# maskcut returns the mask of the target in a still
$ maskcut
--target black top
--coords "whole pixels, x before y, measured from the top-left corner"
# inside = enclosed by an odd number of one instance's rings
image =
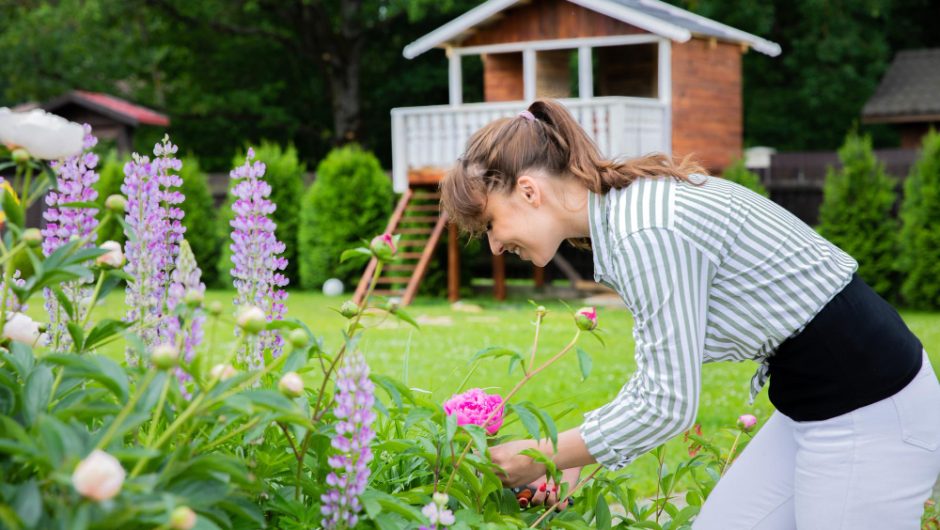
[[[823,308],[799,334],[784,341],[768,361],[770,371],[769,396],[771,403],[781,412],[796,421],[815,421],[829,419],[881,400],[894,394],[903,388],[915,377],[922,365],[922,344],[906,325],[896,310],[854,274],[852,281]]]

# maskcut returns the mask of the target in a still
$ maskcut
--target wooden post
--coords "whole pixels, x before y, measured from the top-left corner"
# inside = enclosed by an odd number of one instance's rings
[[[545,268],[538,266],[534,266],[534,278],[535,288],[539,289],[543,288],[545,284]]]
[[[448,226],[448,300],[452,303],[459,300],[460,273],[460,256],[458,244],[458,230],[456,224],[451,222]]]
[[[494,298],[499,301],[502,301],[506,299],[505,257],[501,254],[493,255],[492,263],[493,267],[494,291]]]

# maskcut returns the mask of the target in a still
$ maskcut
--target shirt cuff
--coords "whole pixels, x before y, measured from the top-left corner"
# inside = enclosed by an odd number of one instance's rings
[[[584,441],[588,451],[595,459],[600,464],[610,470],[617,470],[627,465],[632,460],[623,457],[607,444],[598,419],[600,410],[595,410],[585,414],[585,420],[580,427],[579,431]]]

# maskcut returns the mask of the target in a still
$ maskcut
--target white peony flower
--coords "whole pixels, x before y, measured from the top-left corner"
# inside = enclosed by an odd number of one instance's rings
[[[293,398],[303,395],[304,389],[304,383],[301,377],[297,373],[292,371],[283,375],[279,382],[278,387],[281,393],[288,397]]]
[[[32,346],[36,344],[42,336],[40,325],[28,316],[22,313],[17,312],[8,314],[7,319],[2,331],[2,334],[4,338],[23,343]]]
[[[96,449],[78,464],[72,476],[72,483],[76,490],[85,497],[97,501],[107,500],[116,496],[121,490],[126,473],[118,460],[110,454]]]
[[[23,148],[36,158],[51,160],[63,159],[80,153],[83,147],[84,129],[82,125],[71,122],[59,116],[37,109],[21,113],[12,112],[6,108],[0,108],[0,143]]]

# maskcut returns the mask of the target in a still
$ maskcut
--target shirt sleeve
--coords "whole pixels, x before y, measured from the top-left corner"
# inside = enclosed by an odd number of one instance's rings
[[[611,270],[615,271],[619,293],[634,316],[636,371],[612,402],[586,414],[580,431],[588,450],[599,463],[610,469],[618,469],[692,426],[696,417],[700,390],[706,321],[707,293],[714,267],[707,257],[681,235],[668,228],[648,228],[627,235],[611,249]]]

